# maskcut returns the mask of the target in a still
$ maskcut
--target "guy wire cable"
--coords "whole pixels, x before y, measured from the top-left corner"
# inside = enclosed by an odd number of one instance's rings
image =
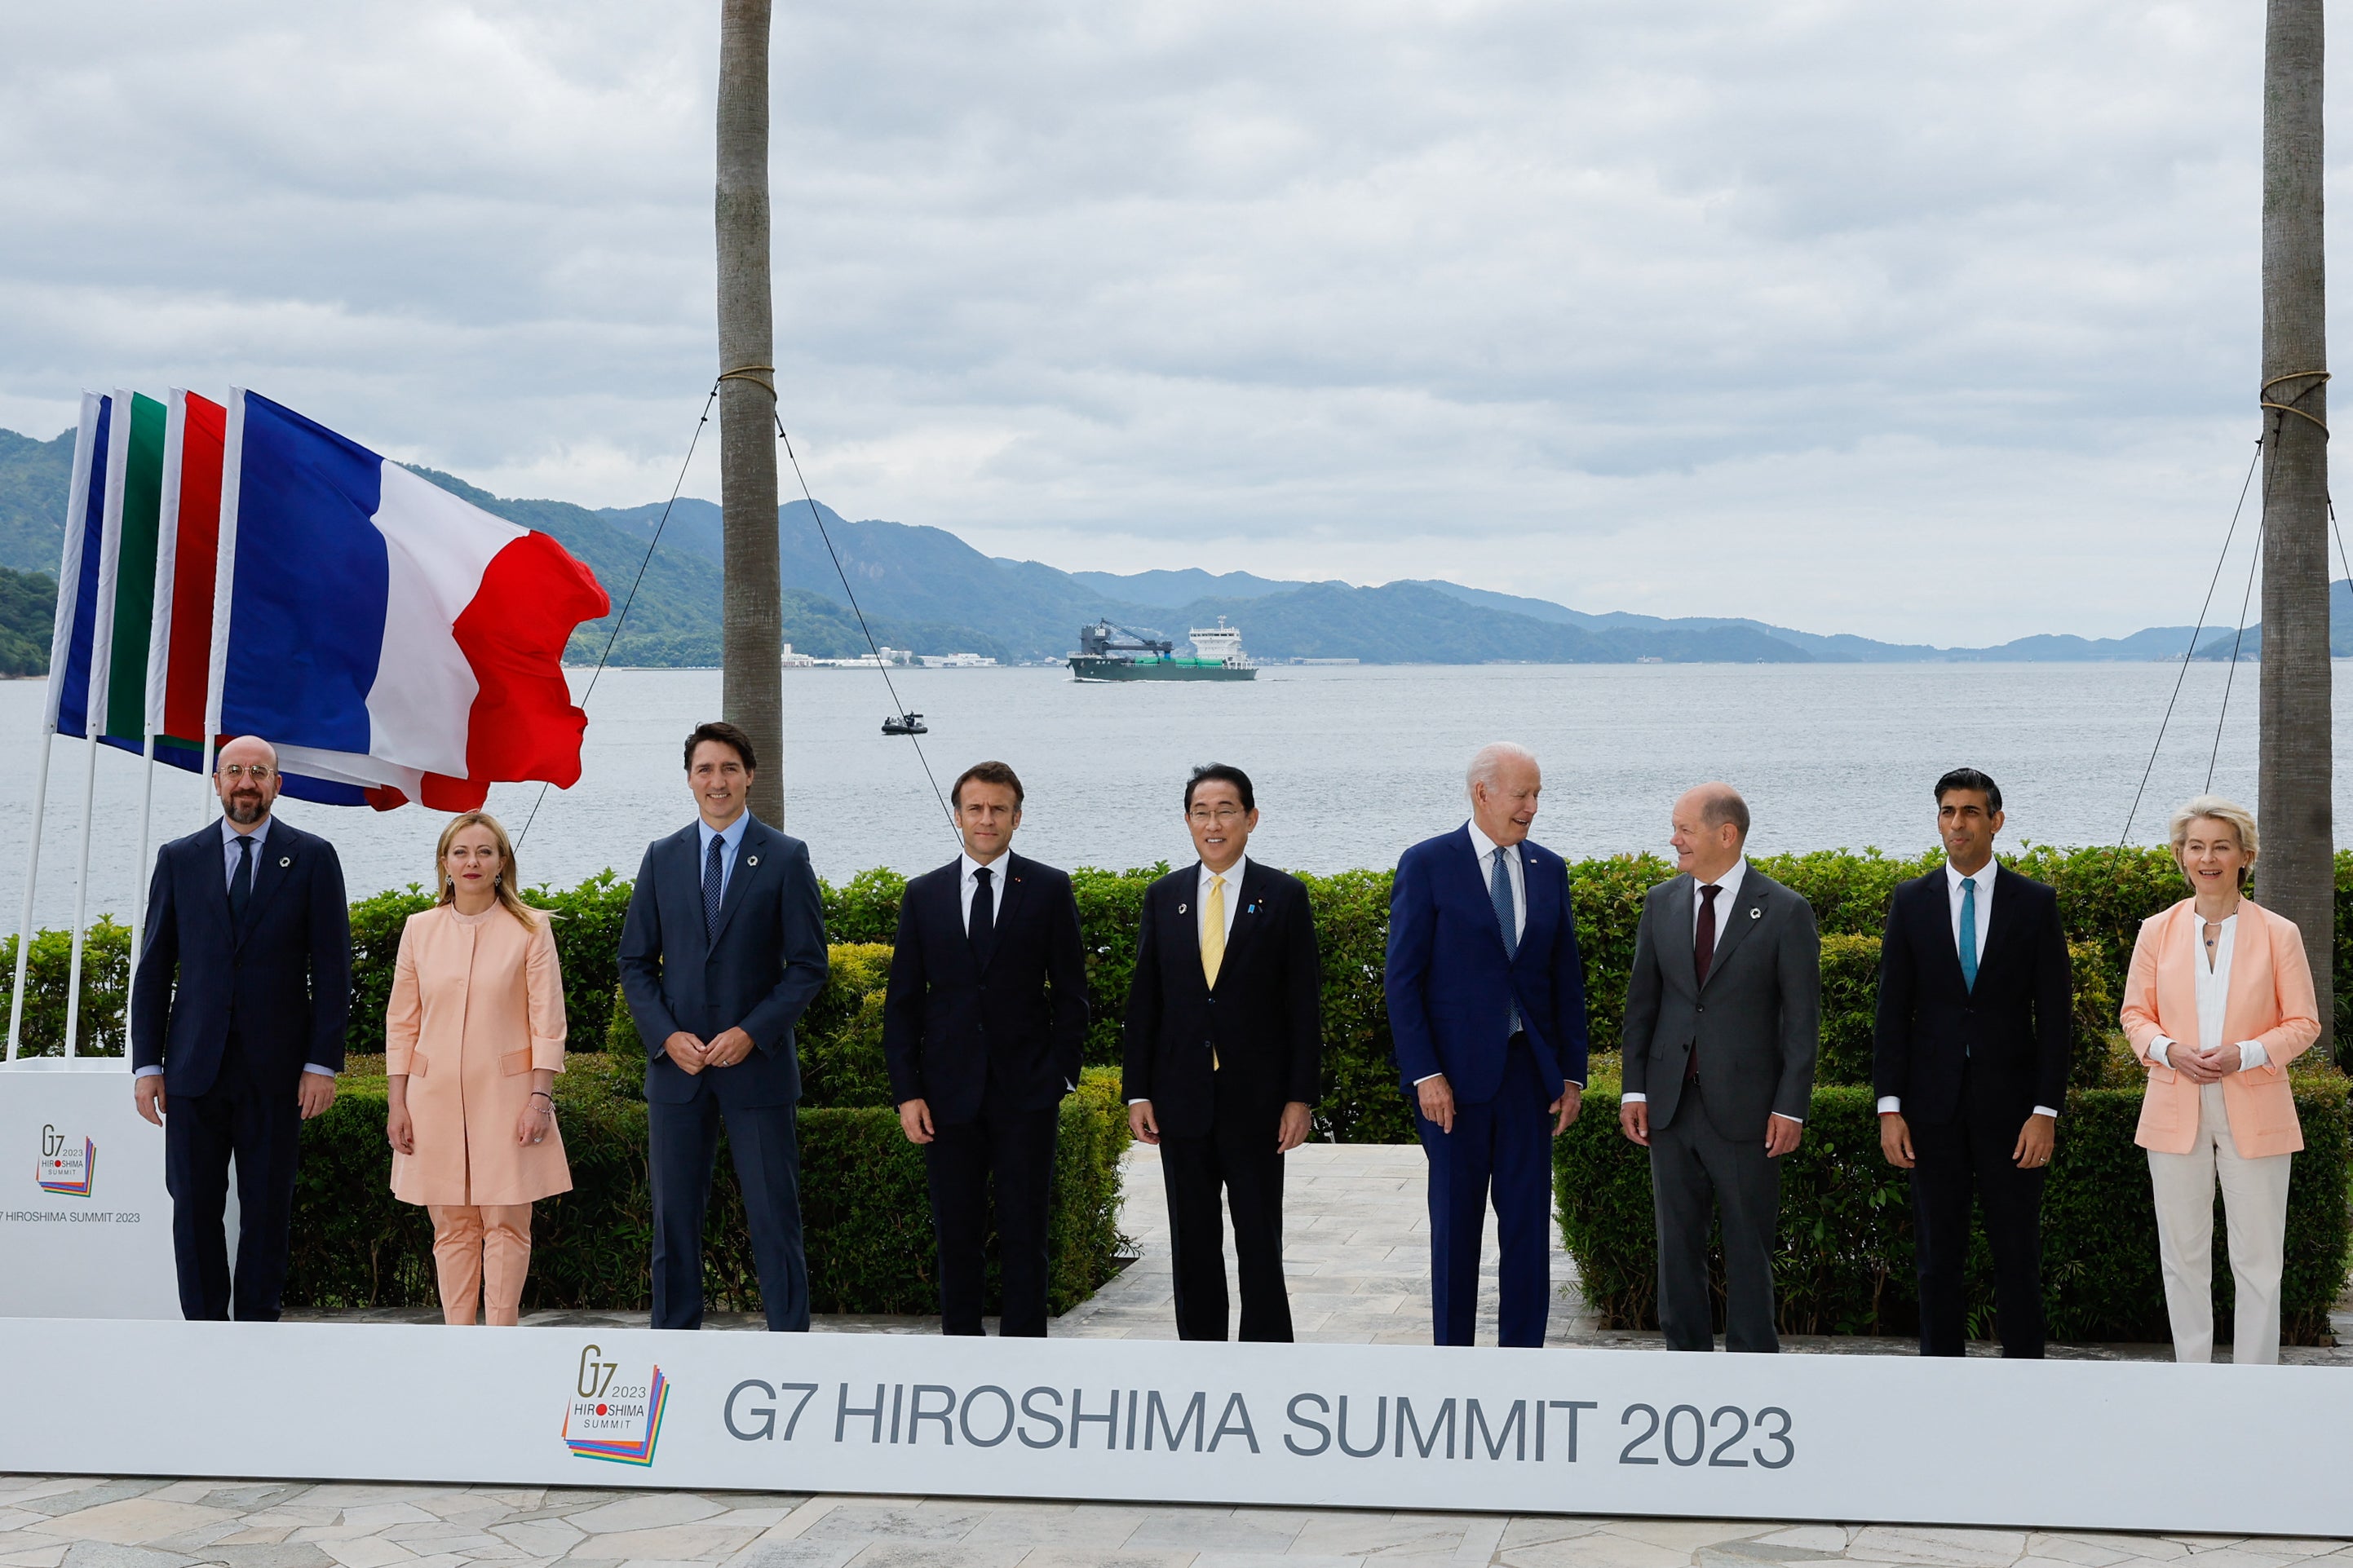
[[[889,671],[865,618],[811,493],[778,412],[776,416],[776,431],[815,522],[880,671],[892,699],[894,711],[903,717],[908,711],[896,691]],[[917,736],[911,733],[906,737],[912,744],[953,835],[956,832],[955,816],[938,784]]]
[[[708,422],[720,386],[715,381],[692,435],[671,495],[667,501],[619,614],[614,619],[612,629],[589,681],[578,702],[584,711],[610,657],[681,490],[702,432]],[[551,785],[545,783],[514,843],[518,852],[524,842]]]
[[[2259,524],[2228,669],[2205,784],[2200,793],[2211,793],[2213,776],[2219,759],[2219,750],[2243,641],[2248,609],[2252,599],[2252,590],[2262,563],[2273,477],[2267,469],[2263,510],[2264,521]],[[2284,420],[2283,415],[2275,416],[2273,435],[2275,439]]]
[[[2145,770],[2117,843],[2111,851],[2112,861],[2128,840],[2130,829],[2156,763],[2165,733],[2204,628],[2204,616],[2211,605],[2256,469],[2263,457],[2263,438],[2259,436],[2255,444],[2255,453],[2245,476],[2226,537],[2189,644],[2182,658],[2180,667]]]

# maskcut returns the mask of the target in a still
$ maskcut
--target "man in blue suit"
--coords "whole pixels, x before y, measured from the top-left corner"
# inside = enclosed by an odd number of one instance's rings
[[[819,888],[805,845],[753,818],[747,802],[756,763],[750,738],[731,723],[701,724],[686,740],[684,763],[701,819],[649,847],[634,887],[617,953],[625,994],[649,1059],[646,1080],[653,1210],[652,1327],[697,1330],[702,1319],[702,1230],[723,1120],[741,1184],[768,1329],[806,1331],[810,1305],[799,1205],[796,1106],[801,1091],[794,1026],[825,983],[828,963]]]
[[[151,882],[144,947],[138,959],[131,1020],[131,1052],[137,1107],[148,1121],[164,1125],[166,1184],[174,1199],[174,1245],[182,1310],[188,1320],[277,1321],[289,1265],[300,1124],[332,1104],[350,1008],[351,964],[347,899],[333,847],[270,816],[280,784],[274,749],[258,737],[238,737],[219,749],[214,781],[224,817],[162,847]],[[223,1225],[231,1155],[238,1176],[239,1240],[233,1277]]]
[[[1393,888],[1385,981],[1395,1060],[1428,1157],[1434,1342],[1451,1346],[1473,1343],[1482,1237],[1491,1190],[1499,1235],[1499,1342],[1504,1346],[1541,1346],[1549,1311],[1550,1142],[1577,1117],[1588,1058],[1587,1016],[1567,868],[1562,858],[1528,840],[1542,784],[1536,759],[1522,747],[1498,742],[1479,751],[1467,772],[1472,817],[1463,827],[1411,847],[1400,859]]]

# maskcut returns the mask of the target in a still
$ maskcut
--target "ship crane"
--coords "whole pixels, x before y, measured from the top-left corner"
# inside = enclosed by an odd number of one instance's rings
[[[1088,656],[1103,656],[1116,652],[1149,653],[1165,658],[1173,653],[1173,640],[1153,639],[1103,619],[1079,629],[1080,653]],[[1132,640],[1121,641],[1116,638],[1116,633],[1124,633]]]

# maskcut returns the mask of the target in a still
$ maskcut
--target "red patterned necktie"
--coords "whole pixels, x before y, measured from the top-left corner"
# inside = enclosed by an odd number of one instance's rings
[[[1715,944],[1717,927],[1715,901],[1722,888],[1716,885],[1704,885],[1699,889],[1703,897],[1701,911],[1698,917],[1694,947],[1694,965],[1698,984],[1704,987],[1710,971]],[[1684,1077],[1687,1081],[1697,1079],[1696,1042],[1687,1058]]]

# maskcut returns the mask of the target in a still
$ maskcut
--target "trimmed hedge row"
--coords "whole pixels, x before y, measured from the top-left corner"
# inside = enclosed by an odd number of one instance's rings
[[[1917,1330],[1917,1298],[1908,1178],[1883,1160],[1869,1088],[1817,1088],[1801,1147],[1782,1161],[1781,1222],[1775,1265],[1781,1331],[1793,1333],[1914,1334]],[[2132,1142],[2142,1100],[2138,1089],[2071,1091],[2046,1184],[2043,1207],[2044,1288],[2050,1337],[2063,1342],[2169,1340],[2146,1153]],[[1562,1233],[1589,1300],[1610,1327],[1656,1327],[1655,1233],[1647,1154],[1620,1132],[1617,1066],[1610,1062],[1586,1094],[1579,1121],[1555,1145],[1556,1194]],[[2343,1285],[2353,1244],[2346,1176],[2353,1138],[2347,1079],[2326,1063],[2291,1072],[2306,1147],[2293,1164],[2283,1286],[2283,1330],[2290,1343],[2327,1343],[2328,1311]],[[1974,1234],[1968,1272],[1970,1332],[1990,1338],[1994,1316],[1989,1254],[1981,1227]],[[2215,1285],[2220,1321],[2226,1324],[2232,1292],[2218,1198]],[[1724,1286],[1715,1279],[1719,1326]]]
[[[921,1313],[937,1311],[938,1300],[923,1156],[888,1110],[804,1106],[798,1116],[804,1226],[814,1310],[826,1313]],[[650,1305],[651,1213],[641,1060],[583,1052],[557,1079],[556,1098],[575,1190],[538,1205],[524,1308],[645,1309]],[[287,1305],[319,1309],[432,1306],[438,1302],[427,1214],[391,1196],[381,1061],[348,1076],[331,1110],[303,1126]],[[1061,1107],[1050,1243],[1050,1307],[1058,1313],[1085,1300],[1117,1270],[1119,1162],[1130,1137],[1113,1074],[1092,1070]],[[757,1310],[760,1298],[740,1193],[723,1140],[706,1229],[704,1291],[712,1310]]]
[[[1317,1118],[1318,1134],[1342,1142],[1409,1142],[1411,1120],[1394,1083],[1381,980],[1390,873],[1362,870],[1307,878],[1324,956],[1326,1074]],[[2138,921],[2179,897],[2181,879],[2162,849],[2059,850],[2031,846],[2007,862],[2058,887],[2075,969],[2079,1088],[2108,1086],[2107,1042]],[[1826,851],[1758,858],[1759,867],[1808,897],[1822,927],[1825,1014],[1822,1082],[1865,1082],[1880,929],[1894,885],[1939,863],[1934,853],[1914,859]],[[835,1104],[881,1104],[879,966],[894,934],[903,877],[873,869],[825,890],[829,939],[866,956],[813,1011],[805,1031],[805,1061]],[[1617,1046],[1636,925],[1647,889],[1672,874],[1666,860],[1644,855],[1589,860],[1572,866],[1594,1046],[1603,1051]],[[572,889],[533,889],[533,900],[554,910],[575,1049],[608,1034],[628,1045],[635,1036],[614,1014],[617,944],[629,887],[607,871]],[[1165,866],[1123,871],[1074,871],[1094,1010],[1085,1057],[1092,1065],[1116,1065],[1143,893]],[[430,900],[414,887],[364,900],[352,908],[356,992],[348,1046],[358,1054],[382,1050],[382,1016],[402,922]],[[82,984],[90,1044],[100,1053],[121,1050],[127,931],[106,920],[93,926]],[[62,932],[42,932],[31,958],[26,1038],[32,1053],[54,1052],[62,1031],[68,942]],[[2337,1006],[2353,1010],[2353,851],[2338,855]],[[0,939],[0,1005],[13,967],[14,939]],[[2338,1037],[2353,1056],[2353,1026]]]

